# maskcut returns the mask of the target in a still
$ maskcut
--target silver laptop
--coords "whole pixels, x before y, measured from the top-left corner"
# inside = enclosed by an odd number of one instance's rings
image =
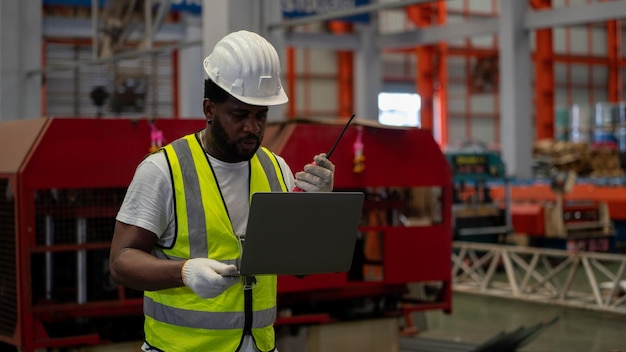
[[[242,256],[238,267],[240,275],[284,274],[289,275],[302,275],[324,273],[346,272],[350,270],[362,212],[364,194],[360,192],[289,192],[285,193],[275,192],[253,193],[245,238],[242,248]]]

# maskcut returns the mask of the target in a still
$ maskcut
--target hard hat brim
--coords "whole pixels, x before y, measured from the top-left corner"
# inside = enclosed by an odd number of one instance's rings
[[[254,97],[246,96],[235,94],[226,90],[226,92],[238,100],[244,103],[257,106],[272,106],[286,104],[289,100],[283,88],[281,88],[277,94],[273,96],[265,97]]]
[[[276,95],[269,96],[263,97],[256,97],[250,96],[240,95],[231,91],[230,87],[226,86],[223,82],[212,77],[210,68],[210,64],[205,59],[205,71],[208,75],[208,79],[212,80],[214,83],[224,90],[224,91],[238,100],[251,105],[262,106],[272,106],[286,104],[289,100],[283,88],[281,87]]]

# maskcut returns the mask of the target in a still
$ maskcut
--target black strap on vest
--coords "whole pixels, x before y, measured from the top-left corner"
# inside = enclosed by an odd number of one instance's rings
[[[253,302],[253,295],[252,288],[256,282],[256,278],[253,276],[246,276],[243,278],[244,282],[244,324],[243,335],[252,335],[253,311],[252,300]]]

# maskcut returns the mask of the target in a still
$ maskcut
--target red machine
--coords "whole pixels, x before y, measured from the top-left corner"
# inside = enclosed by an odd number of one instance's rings
[[[100,344],[112,341],[136,340],[142,337],[142,293],[115,285],[108,274],[108,254],[115,216],[136,167],[154,145],[154,131],[162,132],[163,143],[203,128],[204,120],[176,120],[160,119],[151,124],[147,120],[44,118],[1,123],[0,131],[0,292],[0,341],[29,352],[39,348]],[[384,301],[384,307],[371,314],[394,312],[400,314],[418,310],[434,309],[451,310],[451,177],[447,162],[429,132],[416,129],[395,129],[376,126],[351,125],[331,157],[336,166],[335,190],[361,190],[367,194],[359,243],[356,249],[352,270],[346,273],[279,278],[279,324],[321,323],[345,318],[337,311],[347,303],[375,299]],[[320,152],[328,152],[344,125],[306,122],[270,124],[264,143],[286,159],[295,172]],[[408,284],[425,284],[428,295],[407,300]]]
[[[341,302],[355,304],[359,298],[377,297],[387,304],[396,297],[405,313],[414,310],[439,309],[451,311],[450,253],[451,249],[451,174],[446,160],[429,131],[413,129],[384,128],[378,125],[365,125],[358,123],[349,126],[331,158],[336,167],[334,189],[339,190],[363,191],[366,195],[361,231],[361,240],[358,245],[351,271],[347,273],[311,276],[303,279],[282,276],[279,281],[279,302],[284,306],[313,301],[318,309],[323,301]],[[343,128],[343,123],[316,123],[301,121],[269,125],[264,144],[284,157],[294,172],[311,161],[315,154],[328,151]],[[409,283],[433,283],[438,288],[431,299],[409,304],[403,299]],[[341,313],[313,311],[312,320],[326,321]],[[279,318],[278,323],[301,320],[302,316]]]
[[[120,317],[141,316],[143,293],[118,287],[110,280],[107,264],[115,217],[135,168],[151,147],[150,127],[146,120],[78,119],[41,119],[6,122],[0,125],[0,208],[0,267],[3,271],[0,288],[0,340],[27,352],[42,348],[103,343],[105,332],[119,326],[127,326]],[[166,131],[165,138],[173,138],[202,128],[203,120],[187,121],[164,120],[158,122],[158,127]],[[128,334],[120,329],[118,336]]]

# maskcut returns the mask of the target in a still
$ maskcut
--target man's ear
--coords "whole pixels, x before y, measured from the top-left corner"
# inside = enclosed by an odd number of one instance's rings
[[[214,117],[215,113],[215,105],[210,99],[206,98],[204,99],[203,100],[203,113],[207,121],[212,121]]]

